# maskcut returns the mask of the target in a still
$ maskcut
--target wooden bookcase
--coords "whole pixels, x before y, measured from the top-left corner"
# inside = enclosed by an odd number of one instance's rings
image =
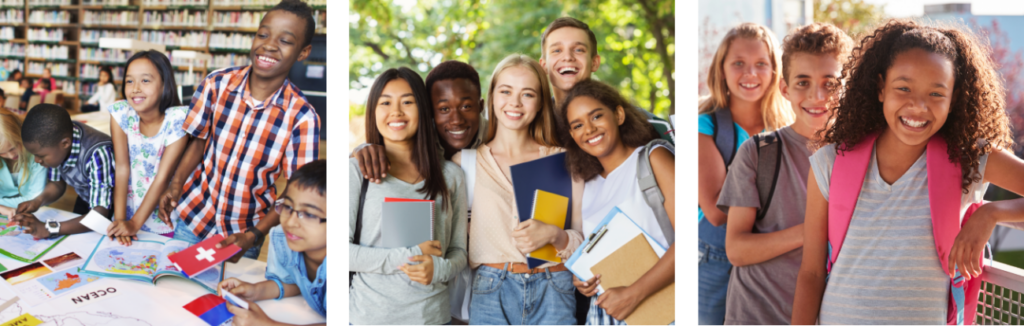
[[[115,84],[121,87],[121,70],[131,52],[107,49],[127,56],[99,59],[86,55],[93,51],[99,51],[98,40],[103,32],[134,33],[135,39],[167,45],[167,54],[176,49],[209,53],[215,57],[210,63],[194,65],[192,78],[178,79],[180,84],[198,83],[209,71],[247,63],[251,40],[257,29],[258,20],[244,26],[233,22],[226,23],[216,19],[222,15],[250,15],[261,17],[279,0],[0,0],[0,64],[8,65],[8,70],[19,69],[29,78],[41,78],[41,66],[55,65],[66,70],[51,69],[53,76],[66,92],[64,107],[77,112],[81,103],[91,95],[83,92],[83,88],[97,81],[98,68],[106,66],[114,70]],[[313,7],[317,34],[326,34],[326,20],[327,0],[303,0]],[[147,19],[147,15],[181,13],[188,11],[190,19],[167,22]],[[168,32],[177,34],[206,33],[190,38],[180,38],[176,41],[156,40],[149,36]],[[188,63],[171,59],[177,74],[188,74]],[[234,44],[220,43],[217,35],[237,35]],[[128,16],[116,22],[104,19],[114,15]],[[36,51],[36,49],[56,48],[49,53]],[[223,58],[232,56],[236,59],[225,63]],[[44,35],[37,35],[39,30],[49,31]],[[67,57],[61,55],[66,47]],[[84,74],[83,67],[88,70],[89,74]],[[21,19],[17,21],[19,10]]]

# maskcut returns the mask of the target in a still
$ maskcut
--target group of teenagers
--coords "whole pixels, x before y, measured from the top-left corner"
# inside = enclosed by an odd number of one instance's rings
[[[674,282],[674,244],[667,242],[652,208],[661,206],[674,224],[674,151],[671,133],[659,132],[654,125],[665,122],[630,103],[616,88],[590,78],[602,63],[595,34],[586,23],[567,16],[555,20],[543,31],[539,61],[520,53],[507,56],[495,67],[485,94],[475,68],[460,61],[444,61],[431,70],[424,81],[415,71],[404,67],[385,70],[372,84],[366,106],[366,143],[356,148],[350,158],[349,245],[349,321],[354,324],[448,324],[455,321],[472,324],[621,324],[645,298]],[[596,296],[601,274],[585,280],[577,279],[563,263],[549,262],[532,269],[527,265],[526,254],[550,243],[564,263],[614,207],[632,205],[628,216],[668,250],[656,265],[631,286],[608,288]],[[530,219],[520,223],[509,166],[564,152],[573,183],[569,229]],[[405,248],[382,247],[382,204],[388,197],[434,200],[433,240]],[[645,146],[650,146],[649,162],[665,202],[647,205],[638,182],[638,160]]]
[[[326,317],[326,159],[319,159],[320,121],[314,109],[287,76],[294,63],[308,57],[315,26],[310,6],[298,0],[283,0],[264,15],[251,48],[252,65],[222,69],[209,74],[197,89],[190,104],[183,106],[177,94],[172,65],[163,53],[156,51],[137,52],[126,61],[120,100],[102,108],[111,114],[109,135],[71,118],[66,108],[45,103],[30,108],[24,116],[0,109],[0,213],[38,240],[91,231],[81,221],[88,214],[99,214],[113,221],[105,233],[128,247],[142,230],[195,244],[218,233],[226,237],[217,247],[235,244],[243,250],[229,261],[234,262],[243,257],[257,259],[265,241],[270,241],[265,281],[253,284],[233,278],[223,280],[217,288],[251,302],[301,295],[314,311]],[[33,213],[61,198],[69,185],[78,196],[73,211],[81,216],[65,221],[39,220]],[[250,304],[248,310],[228,304],[236,325],[280,325],[283,321],[270,320],[258,304]],[[283,172],[289,179],[280,197],[275,182]]]
[[[923,23],[895,18],[884,23],[857,42],[832,24],[815,23],[794,29],[778,47],[774,34],[764,26],[746,22],[730,30],[719,45],[708,73],[710,96],[701,99],[698,122],[699,206],[699,324],[952,324],[973,322],[984,247],[996,223],[1024,221],[1024,199],[983,202],[989,183],[1018,194],[1024,194],[1024,161],[1014,155],[1003,82],[992,61],[987,43],[962,26]]]

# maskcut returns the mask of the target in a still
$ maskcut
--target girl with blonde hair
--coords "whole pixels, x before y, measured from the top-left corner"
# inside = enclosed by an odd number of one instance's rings
[[[492,74],[487,99],[489,124],[484,142],[478,148],[460,151],[451,159],[466,171],[472,215],[478,219],[469,222],[469,264],[476,272],[470,307],[470,324],[576,324],[573,276],[562,263],[547,263],[531,269],[527,264],[526,254],[549,244],[553,245],[562,259],[567,260],[583,240],[581,211],[582,182],[573,182],[571,228],[567,230],[532,219],[519,223],[511,180],[510,166],[563,152],[557,140],[552,96],[547,75],[538,62],[524,55],[513,54],[501,61]]]
[[[43,191],[46,183],[46,177],[45,168],[34,161],[33,155],[28,152],[23,144],[21,136],[22,118],[7,110],[0,110],[0,214],[9,217],[13,215],[18,204],[36,197]]]
[[[707,82],[711,94],[700,100],[698,123],[699,207],[698,211],[699,229],[699,324],[720,324],[724,323],[725,299],[731,265],[728,260],[725,250],[726,215],[716,207],[719,195],[726,176],[727,168],[740,144],[752,135],[765,131],[773,131],[791,124],[795,116],[778,88],[782,76],[781,52],[778,48],[776,36],[766,27],[752,23],[744,23],[730,30],[719,45],[709,70]],[[733,130],[723,135],[719,135],[717,130]],[[721,152],[717,143],[727,143]]]

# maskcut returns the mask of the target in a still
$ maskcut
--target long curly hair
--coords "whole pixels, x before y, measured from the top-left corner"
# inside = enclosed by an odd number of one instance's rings
[[[965,28],[948,25],[926,26],[912,20],[892,19],[861,40],[844,66],[841,79],[846,81],[844,93],[832,115],[835,122],[824,133],[819,144],[835,143],[837,153],[848,150],[865,136],[888,128],[883,111],[883,105],[879,100],[879,84],[883,81],[896,56],[911,49],[921,49],[944,56],[953,63],[955,75],[952,100],[946,122],[937,133],[947,141],[949,160],[960,165],[962,173],[962,190],[966,193],[970,184],[982,179],[978,170],[980,157],[996,149],[1010,149],[1013,145],[1008,117],[1005,112],[1004,87],[989,56],[990,48]]]

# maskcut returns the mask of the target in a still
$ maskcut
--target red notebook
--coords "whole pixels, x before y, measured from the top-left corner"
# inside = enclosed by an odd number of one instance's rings
[[[217,250],[214,246],[223,240],[225,236],[217,234],[197,244],[182,250],[174,254],[168,255],[168,259],[180,270],[188,277],[192,277],[201,273],[208,269],[229,259],[242,249],[236,245],[232,244]]]

